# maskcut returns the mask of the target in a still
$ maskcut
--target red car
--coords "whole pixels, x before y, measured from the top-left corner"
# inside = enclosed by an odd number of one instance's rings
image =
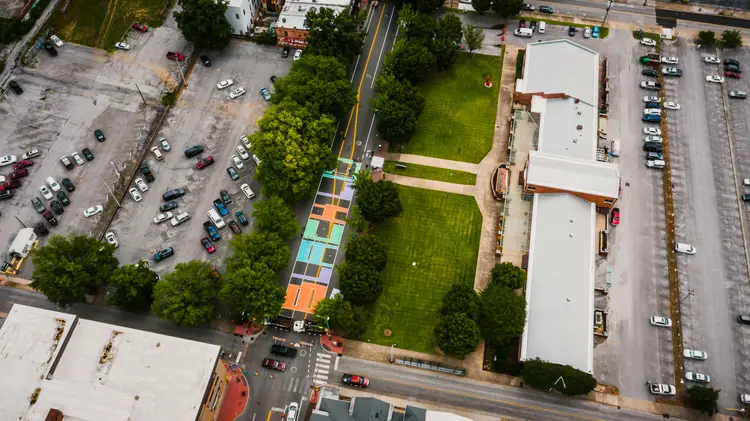
[[[30,159],[26,159],[28,160],[22,160],[18,162],[13,165],[13,169],[16,170],[32,166],[34,162]]]
[[[365,388],[369,385],[369,379],[363,376],[348,374],[344,374],[342,378],[342,383],[349,385],[358,387]]]
[[[168,52],[166,55],[167,58],[173,60],[180,61],[184,61],[185,55],[178,52]]]
[[[138,22],[134,22],[131,26],[131,28],[142,32],[147,32],[148,28],[147,25],[143,24],[139,24]]]
[[[15,180],[28,176],[29,174],[28,170],[24,168],[23,168],[13,171],[9,176],[10,180]]]
[[[272,370],[282,371],[282,372],[286,370],[286,363],[272,359],[266,358],[264,360],[263,358],[262,366],[265,368],[274,369]]]
[[[205,236],[204,235],[201,239],[202,244],[209,254],[211,254],[215,252],[215,248],[209,239]]]
[[[21,186],[21,184],[20,180],[11,180],[6,182],[2,184],[4,185],[6,189],[10,189],[17,188]]]
[[[206,156],[196,163],[196,168],[198,169],[202,169],[213,164],[214,160],[212,156]]]
[[[620,212],[619,208],[614,208],[612,212],[611,219],[611,223],[614,227],[615,226],[619,225],[620,221]]]
[[[741,74],[736,72],[730,71],[725,71],[724,73],[726,77],[734,78],[739,79],[741,78]]]

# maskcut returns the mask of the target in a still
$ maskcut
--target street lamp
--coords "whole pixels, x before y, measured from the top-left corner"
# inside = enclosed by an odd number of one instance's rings
[[[393,350],[396,345],[397,344],[392,344],[390,350],[390,361],[392,364],[393,360]]]
[[[613,0],[609,0],[607,3],[605,15],[602,22],[601,26],[604,27],[604,25],[608,16],[608,14],[613,4]]]
[[[687,298],[693,295],[694,295],[695,291],[691,289],[689,289],[687,294],[686,295],[682,300],[681,298],[680,304],[684,302]]]

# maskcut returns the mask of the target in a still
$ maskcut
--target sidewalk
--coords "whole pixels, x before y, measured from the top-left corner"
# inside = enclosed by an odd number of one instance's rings
[[[458,161],[449,160],[431,157],[418,155],[394,153],[389,153],[385,159],[399,161],[404,163],[408,163],[429,166],[449,169],[457,171],[462,171],[477,174],[480,165],[471,163]]]
[[[440,191],[471,196],[475,196],[476,186],[467,185],[463,185],[439,181],[418,178],[392,174],[387,174],[383,173],[383,178],[391,181],[397,184],[408,186]]]

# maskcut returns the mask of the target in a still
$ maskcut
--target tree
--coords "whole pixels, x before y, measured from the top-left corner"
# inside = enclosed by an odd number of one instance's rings
[[[463,31],[461,21],[455,13],[450,12],[437,21],[437,27],[435,32],[437,38],[444,38],[449,40],[456,44],[460,44],[463,36]]]
[[[258,231],[275,233],[283,239],[287,240],[291,238],[299,232],[300,227],[295,218],[293,209],[288,205],[278,196],[272,196],[255,203],[253,211],[254,225]]]
[[[357,94],[349,80],[347,67],[335,57],[309,54],[304,54],[299,60],[295,61],[290,72],[285,76],[276,80],[274,86],[276,91],[272,98],[272,103],[279,104],[288,99],[309,109],[314,117],[324,114],[330,114],[336,119],[342,118],[357,101]]]
[[[594,377],[590,374],[576,369],[569,365],[556,364],[538,359],[532,359],[525,362],[523,367],[522,376],[524,383],[534,388],[542,390],[548,390],[553,388],[565,395],[574,396],[586,394],[594,390],[597,383]],[[564,381],[559,381],[561,376]]]
[[[116,289],[108,297],[108,305],[120,307],[130,311],[139,312],[144,312],[150,310],[154,296],[154,287],[160,277],[150,268],[146,262],[142,260],[135,264],[131,264],[119,267],[114,270],[109,280],[109,285]]]
[[[426,14],[429,14],[443,6],[444,2],[441,0],[402,0],[405,5],[410,5],[415,11]]]
[[[372,266],[352,263],[348,262],[344,262],[336,266],[337,273],[339,274],[339,283],[341,291],[345,299],[356,305],[362,305],[373,302],[377,299],[382,291],[382,282],[379,276],[379,272]]]
[[[715,389],[707,386],[696,385],[691,387],[687,390],[688,402],[691,407],[710,416],[718,412],[718,401],[720,390]]]
[[[488,10],[489,10],[492,4],[492,0],[471,0],[471,4],[475,11],[481,15],[482,14]]]
[[[229,1],[221,0],[180,0],[182,10],[174,13],[175,19],[185,38],[194,44],[197,49],[221,50],[229,44],[233,31],[232,27],[225,17]]]
[[[331,328],[345,332],[348,337],[356,338],[363,333],[366,327],[364,311],[362,307],[356,306],[345,300],[342,294],[338,294],[334,297],[330,298],[326,298],[318,302],[314,310],[317,322],[322,325],[328,324]]]
[[[355,179],[356,198],[363,216],[369,221],[373,223],[381,222],[387,218],[398,216],[402,212],[403,208],[399,198],[398,187],[390,181],[382,180],[377,183],[373,182],[370,171],[360,171]]]
[[[739,30],[725,30],[722,34],[722,48],[738,48],[742,46],[743,42],[741,34]]]
[[[238,271],[244,267],[250,266],[254,264],[261,264],[266,265],[272,272],[278,272],[288,264],[291,254],[288,246],[284,240],[274,233],[262,232],[250,232],[252,233],[236,235],[229,241],[229,247],[233,254],[226,261],[227,272],[233,272]]]
[[[403,143],[410,139],[418,124],[418,119],[424,108],[424,98],[416,87],[407,81],[400,81],[392,75],[382,75],[377,78],[375,87],[376,95],[372,101],[372,105],[378,115],[377,128],[381,136],[389,141]]]
[[[526,279],[526,272],[519,267],[509,262],[504,262],[502,263],[497,263],[493,268],[491,272],[491,281],[494,283],[498,283],[508,288],[513,290],[521,288],[524,286]]]
[[[160,317],[178,325],[195,326],[205,325],[215,318],[217,310],[217,299],[220,288],[220,280],[215,274],[212,266],[208,261],[198,260],[194,260],[184,263],[178,263],[173,272],[167,273],[157,283],[154,289],[154,301],[152,305],[152,311]]]
[[[415,85],[420,81],[427,78],[431,69],[435,68],[435,56],[429,51],[427,47],[419,43],[410,42],[406,39],[397,41],[393,49],[386,57],[384,61],[384,67],[385,71],[400,80],[405,80],[410,82]]]
[[[458,52],[456,46],[453,41],[447,38],[436,38],[431,40],[429,49],[435,58],[436,68],[441,71],[448,69],[455,61],[458,55]]]
[[[715,32],[711,31],[699,31],[698,36],[696,40],[697,43],[703,46],[711,47],[716,45],[717,41],[716,37]]]
[[[487,342],[497,346],[502,345],[522,334],[526,319],[526,302],[524,296],[516,295],[514,291],[498,283],[491,283],[480,295],[478,315],[477,319],[482,336]]]
[[[435,31],[437,28],[437,23],[431,16],[423,13],[414,12],[411,5],[406,5],[399,13],[399,24],[407,39],[412,42],[416,42],[425,44],[431,40],[435,35]]]
[[[359,233],[363,232],[367,229],[368,223],[366,219],[362,215],[358,205],[352,206],[350,214],[346,221],[355,231]]]
[[[49,300],[62,307],[67,307],[74,303],[83,302],[87,293],[94,293],[96,288],[106,283],[113,271],[117,268],[118,262],[114,254],[114,246],[99,241],[86,236],[77,236],[72,234],[67,237],[53,236],[47,246],[40,247],[32,252],[32,258],[34,269],[30,286],[46,295]]]
[[[485,35],[482,28],[476,27],[468,23],[464,28],[464,37],[471,56],[473,51],[481,47],[483,42],[485,38]]]
[[[360,26],[362,19],[357,15],[352,15],[348,9],[336,13],[332,8],[312,8],[306,15],[308,34],[306,38],[305,54],[339,57],[349,62],[361,52],[363,47],[365,32]]]
[[[518,15],[522,8],[525,0],[493,0],[491,8],[496,13],[503,17],[509,17],[513,16]]]
[[[227,306],[234,316],[238,317],[243,313],[247,320],[253,320],[263,321],[280,313],[286,294],[285,289],[279,286],[279,275],[262,262],[248,265],[226,273],[220,295],[223,303]]]
[[[320,175],[327,169],[335,166],[336,158],[330,147],[330,142],[335,132],[335,120],[329,115],[323,114],[316,117],[308,108],[300,107],[289,100],[268,109],[258,123],[259,129],[251,137],[254,152],[262,162],[257,169],[256,176],[263,186],[266,196],[276,195],[290,203],[309,197],[314,194],[318,187]]]
[[[451,289],[443,296],[441,312],[444,315],[456,313],[465,313],[470,319],[475,320],[477,316],[479,301],[479,296],[472,286],[468,284],[457,283],[452,285]]]
[[[385,245],[380,237],[374,234],[368,234],[366,235],[361,235],[350,241],[346,245],[346,262],[353,264],[371,266],[377,272],[382,271],[385,267],[388,259],[387,250]]]
[[[473,320],[463,313],[451,313],[440,317],[434,330],[437,340],[438,345],[443,353],[462,358],[476,350],[480,337],[479,329]]]

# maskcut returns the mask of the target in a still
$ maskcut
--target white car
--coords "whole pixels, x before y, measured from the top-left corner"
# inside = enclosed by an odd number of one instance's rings
[[[5,183],[7,180],[8,179],[4,176],[0,175],[0,183]]]
[[[680,105],[674,102],[670,101],[664,103],[664,107],[671,110],[678,110],[680,109]]]
[[[153,219],[154,224],[158,224],[163,222],[173,217],[173,213],[171,212],[167,212],[165,213],[161,213],[155,216]]]
[[[750,186],[750,178],[747,178],[743,180],[743,184],[746,186]]]
[[[241,169],[245,166],[244,165],[241,159],[236,155],[232,155],[231,158],[234,164],[238,169]]]
[[[251,144],[249,141],[247,136],[241,136],[240,141],[241,139],[241,142],[248,151],[251,150]]]
[[[697,251],[695,247],[689,244],[683,243],[679,243],[675,246],[675,250],[680,253],[688,254],[692,255],[696,254],[696,250]]]
[[[136,202],[140,202],[142,199],[142,197],[138,189],[134,188],[131,188],[130,187],[129,192],[131,196]]]
[[[159,142],[162,148],[165,152],[167,152],[171,150],[171,147],[167,139],[162,137],[162,138],[159,139]]]
[[[100,205],[95,205],[91,207],[86,209],[83,213],[84,217],[90,217],[102,212],[104,208]]]
[[[72,164],[70,160],[67,156],[62,156],[60,159],[60,160],[66,168],[67,169],[72,169]]]
[[[14,155],[6,155],[8,156],[4,156],[0,157],[0,167],[10,165],[17,162],[17,157]]]
[[[72,159],[73,158],[77,165],[81,166],[84,165],[85,161],[82,159],[78,153],[74,151],[71,155]]]
[[[720,61],[717,57],[711,56],[707,56],[703,58],[705,63],[715,64],[719,64],[720,62]]]
[[[297,49],[295,52],[293,60],[295,61],[300,59],[303,51],[301,49]]]
[[[50,200],[54,197],[53,196],[47,186],[44,185],[39,188],[40,193],[42,194],[45,199]]]
[[[725,79],[723,77],[716,75],[712,75],[710,76],[706,76],[706,81],[716,83],[723,83]]]
[[[647,135],[654,135],[659,136],[661,135],[661,131],[659,128],[651,127],[644,127],[643,129],[643,133]]]
[[[695,350],[689,349],[685,349],[683,353],[684,357],[687,358],[699,360],[706,360],[707,358],[707,353],[702,351]]]
[[[666,317],[656,316],[652,316],[650,319],[650,324],[654,326],[665,327],[672,327],[672,320]]]
[[[131,45],[127,43],[123,42],[118,42],[115,44],[115,48],[123,50],[129,50],[131,49]]]
[[[136,178],[135,180],[135,184],[141,192],[144,192],[148,190],[148,186],[143,179],[139,178]]]
[[[750,404],[750,394],[744,394],[740,395],[740,401],[745,404]]]
[[[661,114],[661,109],[655,108],[645,108],[643,112],[644,115],[655,115],[660,116]]]
[[[234,83],[232,79],[229,79],[221,81],[217,84],[217,89],[221,90],[230,86]]]
[[[684,377],[688,380],[698,383],[710,383],[710,376],[704,374],[692,372],[686,372]]]
[[[662,63],[671,64],[675,64],[675,65],[679,63],[679,59],[676,57],[672,56],[670,57],[662,57]]]
[[[23,160],[36,157],[41,156],[41,152],[38,148],[34,148],[27,151],[22,155],[21,159]]]
[[[662,141],[662,137],[657,135],[648,135],[650,136],[645,136],[644,141],[645,142],[650,142],[661,143]]]
[[[640,44],[646,46],[655,47],[656,45],[656,41],[652,39],[648,38],[643,38],[640,40]]]
[[[240,145],[236,148],[238,155],[244,160],[248,160],[249,159],[249,155],[247,151],[244,146]]]
[[[661,101],[659,97],[657,96],[644,96],[643,98],[643,102],[659,102]]]
[[[255,195],[254,193],[247,183],[241,185],[241,189],[248,199],[251,199],[255,197]]]
[[[51,37],[50,35],[50,41],[52,41],[58,48],[62,48],[64,45],[63,41],[57,36],[56,35],[52,35]]]
[[[287,416],[286,421],[296,421],[297,416],[298,412],[299,406],[296,402],[292,402],[291,404],[290,402],[287,412]],[[301,50],[296,50],[299,51]]]
[[[48,177],[46,180],[46,182],[52,190],[52,191],[56,192],[60,190],[61,188],[60,186],[53,177]]]
[[[586,38],[590,38],[591,34],[591,28],[589,27],[585,27],[583,37]]]
[[[110,231],[105,234],[105,239],[107,243],[112,244],[116,249],[119,245],[114,233]]]
[[[246,92],[247,91],[243,88],[241,87],[232,91],[229,96],[231,100],[232,99],[235,99],[245,94]]]

